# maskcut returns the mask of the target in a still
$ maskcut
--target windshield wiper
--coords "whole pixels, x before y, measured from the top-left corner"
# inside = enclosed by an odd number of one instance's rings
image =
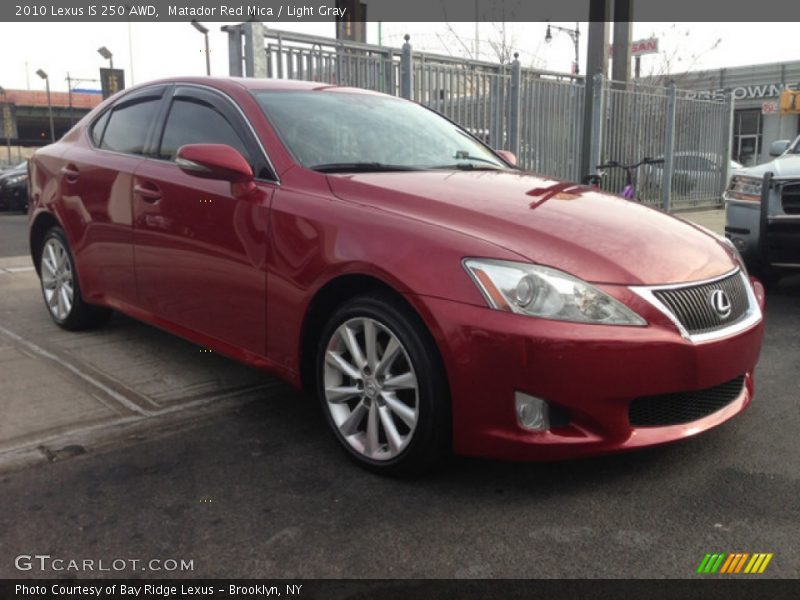
[[[500,167],[495,165],[489,161],[485,161],[490,164],[484,166],[471,163],[457,163],[442,165],[438,165],[430,168],[444,170],[453,169],[466,170],[495,171],[504,170]]]
[[[386,164],[378,162],[343,162],[341,163],[327,163],[315,165],[310,167],[313,170],[324,173],[355,172],[381,172],[404,171],[410,171],[421,170],[417,167],[401,165]]]
[[[454,158],[458,160],[468,160],[480,162],[488,164],[493,165],[497,168],[502,168],[496,161],[472,155],[466,151],[460,150],[456,152]]]

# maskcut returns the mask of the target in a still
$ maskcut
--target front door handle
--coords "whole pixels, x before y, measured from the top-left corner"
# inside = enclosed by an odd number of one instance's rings
[[[140,195],[145,202],[152,203],[158,202],[163,197],[158,187],[151,183],[145,183],[143,184],[138,184],[134,186],[134,193]]]

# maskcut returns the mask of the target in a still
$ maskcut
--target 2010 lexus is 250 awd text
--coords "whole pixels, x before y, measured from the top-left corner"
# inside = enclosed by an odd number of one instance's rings
[[[385,472],[418,470],[451,452],[515,460],[556,459],[632,449],[682,439],[722,423],[743,410],[753,398],[753,372],[762,344],[764,291],[760,283],[748,276],[735,250],[724,239],[685,221],[592,188],[560,182],[515,169],[513,154],[492,150],[455,124],[418,104],[373,92],[311,83],[246,79],[187,78],[139,85],[105,101],[56,143],[39,150],[30,162],[30,245],[47,308],[57,325],[72,330],[99,325],[114,309],[277,375],[316,394],[338,443],[362,465]]]

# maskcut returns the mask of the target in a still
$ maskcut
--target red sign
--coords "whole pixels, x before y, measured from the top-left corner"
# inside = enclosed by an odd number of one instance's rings
[[[640,56],[646,54],[659,53],[658,44],[658,38],[649,38],[651,39],[638,40],[631,43],[631,56]]]
[[[635,41],[631,43],[631,56],[639,56],[647,54],[653,54],[659,52],[658,46],[659,42],[658,38],[649,38]],[[613,44],[608,47],[609,57],[613,51]]]
[[[780,108],[778,102],[774,101],[767,101],[762,103],[762,114],[774,114],[779,112]]]

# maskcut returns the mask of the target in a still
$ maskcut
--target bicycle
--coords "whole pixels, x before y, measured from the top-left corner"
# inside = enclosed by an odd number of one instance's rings
[[[636,188],[634,174],[641,166],[646,165],[663,164],[665,159],[655,159],[647,157],[638,162],[633,164],[627,165],[622,164],[617,161],[610,161],[607,163],[596,166],[597,171],[588,175],[584,178],[584,183],[593,187],[599,188],[607,170],[613,168],[618,168],[626,171],[626,184],[622,191],[621,196],[626,199],[640,201],[636,196]]]

